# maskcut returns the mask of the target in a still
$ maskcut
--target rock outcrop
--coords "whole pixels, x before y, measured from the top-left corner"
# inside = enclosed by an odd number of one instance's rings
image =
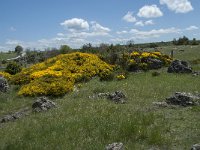
[[[186,61],[176,60],[174,60],[170,65],[168,68],[167,72],[170,73],[192,73],[192,69]]]
[[[4,93],[8,91],[9,87],[8,81],[3,77],[0,76],[0,92],[4,92]]]
[[[56,104],[48,99],[47,97],[40,97],[36,100],[37,101],[33,103],[32,106],[33,111],[36,112],[47,111],[49,109],[56,107]]]

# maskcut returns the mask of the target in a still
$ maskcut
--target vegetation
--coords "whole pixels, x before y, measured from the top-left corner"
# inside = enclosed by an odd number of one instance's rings
[[[67,94],[62,97],[49,97],[57,103],[58,107],[43,113],[35,113],[13,122],[2,124],[0,132],[0,149],[85,149],[89,150],[104,149],[107,144],[115,142],[120,142],[124,143],[126,149],[148,149],[153,148],[178,150],[179,149],[190,149],[192,145],[199,142],[199,116],[200,106],[185,108],[181,107],[173,109],[169,108],[157,108],[151,104],[155,101],[162,101],[167,97],[178,91],[191,92],[200,92],[199,77],[195,77],[189,74],[168,74],[165,68],[143,72],[131,73],[127,75],[123,67],[117,70],[116,80],[100,82],[98,77],[93,76],[92,70],[100,67],[86,65],[90,67],[83,67],[87,60],[83,60],[87,55],[89,59],[89,65],[94,60],[104,66],[109,65],[102,61],[124,64],[128,61],[133,60],[137,61],[139,59],[134,59],[136,53],[129,54],[130,50],[137,50],[137,57],[143,60],[140,56],[144,55],[161,54],[162,58],[157,56],[161,61],[164,56],[163,54],[169,54],[174,47],[173,44],[155,48],[162,53],[156,53],[154,48],[147,47],[144,53],[139,49],[135,48],[136,44],[134,46],[106,45],[101,45],[104,51],[99,52],[95,49],[91,48],[89,53],[95,53],[96,55],[86,53],[73,53],[61,55],[47,60],[41,63],[33,65],[14,76],[16,81],[24,86],[31,84],[30,79],[39,83],[43,84],[43,82],[51,83],[50,81],[62,84],[64,81],[59,78],[51,78],[60,74],[58,72],[66,72],[71,68],[69,76],[75,75],[85,68],[89,68],[86,73],[83,79],[88,76],[92,77],[90,81],[77,86],[78,90]],[[31,108],[31,104],[35,99],[35,97],[25,97],[17,94],[21,86],[17,85],[11,85],[10,90],[6,93],[0,93],[0,117],[25,107]],[[174,58],[184,60],[191,62],[193,70],[200,70],[199,56],[200,56],[199,46],[177,46],[174,52]],[[126,104],[116,104],[105,99],[87,99],[91,95],[102,92],[112,92],[117,90],[121,91],[127,95],[128,99]],[[14,78],[5,72],[0,72],[0,76],[7,78]],[[52,73],[46,77],[45,72],[49,68]],[[56,65],[59,63],[65,63],[62,65]],[[74,60],[70,63],[68,59]],[[97,54],[102,60],[98,59]],[[73,73],[74,67],[77,68]]]

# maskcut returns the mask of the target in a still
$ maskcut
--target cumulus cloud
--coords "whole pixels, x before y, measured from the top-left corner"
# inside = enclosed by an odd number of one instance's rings
[[[62,33],[57,33],[57,36],[61,36],[61,37],[65,35]]]
[[[118,31],[115,33],[120,34],[124,34],[129,33],[125,30],[121,31]]]
[[[154,24],[153,20],[148,20],[146,21],[138,21],[134,24],[137,26],[142,26],[149,25],[153,25]]]
[[[147,5],[143,6],[143,7],[139,9],[139,11],[137,15],[140,17],[149,18],[154,18],[163,16],[163,14],[161,10],[159,10],[161,9],[156,6],[158,5]]]
[[[123,17],[122,19],[127,22],[136,22],[136,18],[133,16],[133,12],[129,12],[131,11],[127,12],[128,13],[124,16]]]
[[[176,12],[177,13],[186,13],[193,10],[193,8],[190,1],[188,0],[160,0],[160,4],[164,5],[168,5],[166,6],[171,10]]]
[[[144,26],[144,25],[143,21],[138,21],[134,24],[137,26]]]
[[[196,26],[193,25],[187,28],[185,29],[189,31],[200,29]]]
[[[145,25],[153,25],[154,24],[153,20],[147,20],[146,22],[145,20]]]
[[[91,22],[91,27],[94,31],[99,32],[110,32],[110,29],[106,27],[104,27],[96,22],[94,21]]]
[[[89,30],[89,26],[88,22],[82,19],[78,18],[71,18],[73,19],[66,20],[63,22],[59,24],[62,25],[64,28],[69,30],[70,31],[75,32],[73,31],[77,32],[78,31]]]

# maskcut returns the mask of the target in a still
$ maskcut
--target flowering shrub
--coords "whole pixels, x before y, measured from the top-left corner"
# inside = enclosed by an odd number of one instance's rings
[[[118,75],[115,77],[119,80],[125,79],[125,76],[122,74]]]
[[[8,74],[10,73],[4,72],[0,72],[0,77],[3,77],[7,79],[8,80],[10,80],[12,75]]]
[[[111,77],[113,70],[113,66],[108,64],[101,60],[97,55],[77,52],[76,53],[64,54],[59,55],[55,57],[49,59],[44,62],[36,64],[28,68],[24,69],[19,73],[12,77],[12,82],[15,84],[19,84],[23,85],[20,90],[18,94],[21,95],[33,96],[38,95],[52,95],[56,96],[58,95],[62,95],[72,90],[75,83],[78,82],[88,80],[95,76],[99,76],[101,80],[108,79]]]
[[[160,52],[135,52],[135,51],[130,54],[130,59],[128,61],[128,70],[131,71],[142,70],[155,69],[163,67],[161,66],[166,66],[170,64],[172,60],[168,55],[164,55]]]

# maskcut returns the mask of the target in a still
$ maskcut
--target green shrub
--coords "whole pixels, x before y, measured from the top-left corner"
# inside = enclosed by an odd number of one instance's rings
[[[17,73],[21,72],[22,68],[20,65],[15,62],[13,62],[9,63],[6,67],[5,72],[10,73],[8,74],[15,75]]]

